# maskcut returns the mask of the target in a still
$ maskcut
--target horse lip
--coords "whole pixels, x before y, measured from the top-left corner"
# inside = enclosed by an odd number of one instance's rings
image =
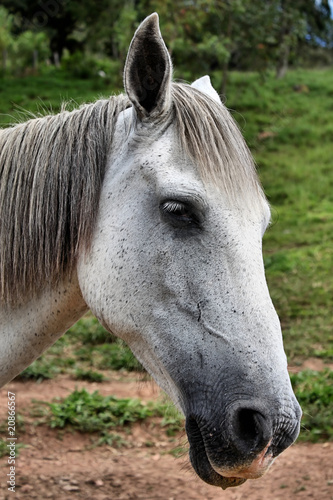
[[[263,476],[271,466],[275,459],[273,456],[271,449],[271,440],[267,445],[257,456],[250,464],[237,467],[230,469],[215,467],[215,471],[227,478],[232,478],[253,479],[257,479]]]
[[[230,487],[235,487],[241,485],[248,479],[257,479],[263,476],[271,466],[274,460],[270,447],[271,443],[270,442],[251,464],[230,469],[220,468],[213,465],[206,453],[205,460],[206,462],[204,466],[206,470],[203,475],[201,474],[200,467],[194,465],[192,459],[191,462],[200,478],[209,484],[220,487],[224,490]],[[209,480],[207,480],[207,466],[211,467],[210,468]]]
[[[197,427],[194,440],[189,439],[190,445],[190,460],[195,471],[202,480],[209,484],[221,487],[223,490],[232,487],[238,486],[242,484],[248,479],[256,479],[263,476],[267,471],[275,459],[272,452],[272,440],[270,440],[266,446],[252,461],[242,465],[233,467],[224,467],[218,466],[209,458],[204,439],[196,423]]]
[[[240,485],[247,481],[245,480],[247,479],[233,476],[228,477],[221,474],[212,466],[206,452],[203,457],[202,453],[199,460],[191,454],[191,449],[190,451],[190,457],[192,465],[195,471],[202,480],[208,484],[218,487],[220,487],[224,490],[230,487],[235,487]]]
[[[212,465],[207,453],[203,437],[198,428],[198,432],[196,434],[196,439],[194,442],[189,439],[190,445],[190,460],[195,471],[200,478],[207,483],[215,486],[220,487],[224,490],[230,487],[234,487],[243,484],[246,480],[246,478],[234,477],[226,477],[219,473],[217,469]]]

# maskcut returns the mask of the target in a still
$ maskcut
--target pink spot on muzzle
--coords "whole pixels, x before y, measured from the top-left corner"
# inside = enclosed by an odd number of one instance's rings
[[[272,464],[274,460],[272,454],[268,452],[271,442],[271,440],[262,451],[258,455],[249,465],[241,466],[230,469],[223,469],[225,468],[217,469],[215,468],[216,472],[227,478],[240,479],[256,479],[262,477],[267,471]]]

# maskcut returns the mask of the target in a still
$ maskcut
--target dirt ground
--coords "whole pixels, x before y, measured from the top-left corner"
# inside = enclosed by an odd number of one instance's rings
[[[170,439],[156,420],[134,425],[131,431],[123,434],[128,446],[117,448],[105,445],[97,447],[93,445],[91,436],[74,432],[61,433],[44,426],[33,426],[34,419],[31,415],[32,400],[50,401],[56,397],[64,397],[77,388],[85,387],[91,392],[98,389],[104,395],[113,394],[119,397],[138,397],[145,401],[159,398],[159,389],[151,382],[141,382],[132,377],[113,374],[111,380],[98,384],[73,381],[67,375],[39,384],[31,382],[13,382],[0,391],[0,422],[5,422],[7,407],[7,390],[16,394],[16,411],[25,415],[25,432],[17,435],[17,442],[25,445],[20,450],[15,466],[15,493],[8,491],[6,481],[10,472],[7,455],[0,459],[0,500],[16,499],[92,500],[179,500],[292,500],[296,499],[333,500],[333,443],[309,444],[298,444],[285,451],[275,462],[265,477],[258,480],[250,480],[241,486],[223,491],[205,484],[192,471],[186,456],[176,459],[170,451],[186,441],[184,434]]]

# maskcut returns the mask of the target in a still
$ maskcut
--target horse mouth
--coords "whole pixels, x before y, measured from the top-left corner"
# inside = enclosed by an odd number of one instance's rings
[[[274,460],[271,448],[271,439],[268,443],[258,454],[249,461],[240,465],[225,465],[221,466],[216,464],[217,460],[212,460],[209,456],[209,444],[207,447],[207,440],[203,436],[199,426],[192,421],[191,426],[191,431],[189,436],[190,448],[189,454],[191,463],[195,471],[200,478],[207,483],[214,486],[220,487],[224,490],[231,487],[235,487],[245,483],[247,479],[256,479],[262,477],[266,472]],[[220,452],[220,458],[224,455],[222,448]],[[230,464],[230,456],[228,461]]]
[[[200,451],[198,442],[190,447],[190,460],[193,467],[198,476],[205,482],[211,485],[215,486],[220,487],[224,490],[230,487],[234,487],[238,486],[242,484],[247,480],[244,478],[233,476],[229,476],[223,475],[214,468],[213,467],[209,459],[205,450],[203,440],[202,441],[202,446]]]
[[[194,452],[192,445],[190,451],[190,457],[191,463],[195,471],[200,478],[207,483],[214,486],[220,487],[224,490],[230,487],[235,487],[241,485],[247,480],[244,478],[229,476],[225,476],[216,471],[211,464],[207,455],[205,451],[198,454],[199,453]]]
[[[267,446],[252,463],[248,465],[231,468],[217,467],[212,465],[205,451],[196,456],[193,452],[192,448],[190,448],[190,458],[193,467],[200,478],[209,484],[220,487],[224,490],[230,487],[235,487],[241,485],[248,479],[258,479],[264,475],[274,460],[267,444]]]

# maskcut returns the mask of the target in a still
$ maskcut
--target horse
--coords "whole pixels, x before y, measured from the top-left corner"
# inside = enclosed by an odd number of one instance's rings
[[[107,330],[125,341],[138,359],[184,415],[191,464],[201,480],[224,489],[262,476],[280,453],[294,442],[299,432],[301,411],[290,384],[279,319],[272,303],[266,282],[262,254],[262,237],[270,221],[270,208],[260,183],[252,157],[239,129],[206,75],[189,85],[172,81],[172,62],[160,32],[158,15],[154,13],[145,19],[135,33],[129,48],[124,70],[125,93],[53,115],[35,117],[0,131],[0,281],[1,317],[0,354],[0,379],[2,386],[21,372],[89,309]]]

